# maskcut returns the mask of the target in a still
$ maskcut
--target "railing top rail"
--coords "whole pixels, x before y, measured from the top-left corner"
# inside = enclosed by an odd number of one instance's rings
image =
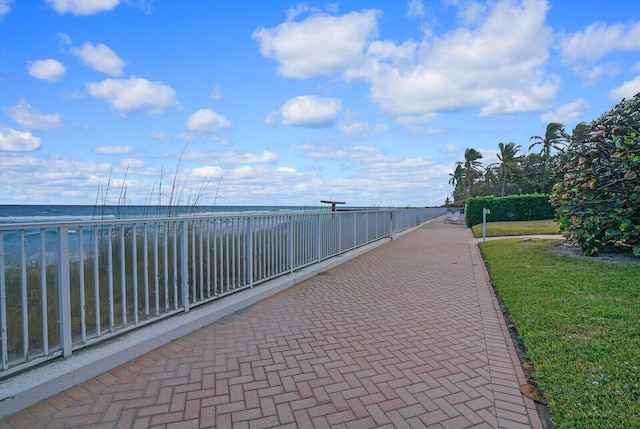
[[[415,211],[424,210],[430,208],[385,208],[363,209],[358,208],[354,209],[341,210],[334,212],[327,210],[297,210],[277,212],[247,213],[242,213],[232,214],[228,213],[200,215],[198,214],[190,215],[143,217],[100,219],[71,221],[53,221],[22,223],[0,223],[0,231],[8,231],[24,229],[33,229],[67,227],[84,227],[89,226],[135,224],[155,223],[178,222],[194,220],[219,219],[228,219],[251,218],[305,214],[332,215],[336,215],[369,212]]]

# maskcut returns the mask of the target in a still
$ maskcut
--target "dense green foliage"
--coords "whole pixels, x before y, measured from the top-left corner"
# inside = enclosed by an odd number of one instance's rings
[[[482,209],[487,208],[491,211],[487,218],[487,222],[500,221],[522,221],[552,219],[554,214],[554,210],[549,202],[548,196],[543,194],[531,194],[527,195],[514,195],[503,197],[485,196],[487,197],[473,197],[467,200],[465,215],[465,224],[470,227],[477,224],[482,223]]]
[[[542,154],[534,153],[523,155],[518,155],[519,146],[501,143],[502,147],[499,144],[501,162],[489,165],[478,175],[474,174],[467,177],[466,170],[463,162],[457,163],[454,172],[450,174],[449,184],[454,188],[452,194],[453,199],[452,205],[463,206],[468,198],[476,196],[503,196],[519,194],[550,193],[553,185],[562,179],[562,172],[563,162],[561,154],[557,154],[548,159]]]
[[[640,289],[635,287],[640,276],[640,264],[601,262],[596,260],[557,256],[548,251],[549,241],[535,239],[529,243],[517,238],[480,243],[482,252],[488,264],[492,281],[509,315],[525,345],[527,357],[535,366],[534,378],[547,400],[553,423],[557,429],[570,428],[595,429],[640,428],[640,313]]]
[[[632,99],[624,100],[592,123],[581,139],[573,140],[565,155],[564,180],[556,185],[551,197],[553,205],[557,209],[562,228],[568,238],[580,245],[585,255],[596,255],[600,252],[612,251],[616,246],[632,248],[635,254],[640,255],[640,93]]]

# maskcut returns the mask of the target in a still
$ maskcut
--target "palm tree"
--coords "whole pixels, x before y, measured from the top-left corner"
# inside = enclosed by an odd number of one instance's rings
[[[582,122],[577,124],[574,128],[572,132],[571,139],[570,139],[572,143],[578,143],[586,140],[587,137],[590,130],[590,125],[584,122]]]
[[[462,197],[464,193],[464,188],[466,172],[461,162],[457,162],[455,172],[448,175],[450,176],[449,183],[450,185],[454,186],[453,196],[454,198],[454,202],[458,201]]]
[[[565,146],[570,138],[566,132],[565,133],[564,124],[552,122],[547,125],[544,137],[538,136],[532,136],[529,140],[534,142],[530,145],[529,150],[530,150],[537,145],[541,145],[541,149],[540,153],[545,160],[545,180],[548,175],[552,149],[563,151]]]
[[[474,180],[482,175],[481,169],[483,164],[479,160],[483,158],[482,154],[475,149],[471,148],[466,148],[464,155],[464,161],[463,165],[465,173],[465,190],[468,196],[470,194],[471,188]]]
[[[521,147],[512,142],[506,144],[501,142],[499,145],[500,152],[497,156],[500,161],[499,165],[499,169],[502,174],[502,181],[501,196],[504,196],[508,177],[510,177],[515,173],[520,172],[519,162],[521,161],[522,157],[517,155]]]
[[[464,169],[461,164],[462,163],[458,162],[456,164],[456,168],[454,172],[449,174],[450,178],[448,183],[453,186],[455,187],[464,180]]]

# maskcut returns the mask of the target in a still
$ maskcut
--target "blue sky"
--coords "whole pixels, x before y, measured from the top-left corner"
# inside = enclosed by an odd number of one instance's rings
[[[119,204],[167,204],[173,193],[172,203],[212,205],[318,205],[323,198],[345,201],[352,206],[417,206],[442,204],[452,190],[448,177],[468,146],[482,151],[485,165],[495,162],[498,143],[517,142],[526,154],[532,135],[543,135],[547,122],[562,122],[569,132],[579,122],[592,120],[640,90],[640,1],[582,0],[579,5],[565,0],[450,0],[379,2],[349,0],[332,3],[282,1],[0,0],[0,204]]]

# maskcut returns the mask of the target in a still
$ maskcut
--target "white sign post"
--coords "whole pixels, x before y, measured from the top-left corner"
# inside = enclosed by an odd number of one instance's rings
[[[489,213],[490,215],[490,210],[486,208],[483,208],[483,242],[486,241],[486,217]]]

